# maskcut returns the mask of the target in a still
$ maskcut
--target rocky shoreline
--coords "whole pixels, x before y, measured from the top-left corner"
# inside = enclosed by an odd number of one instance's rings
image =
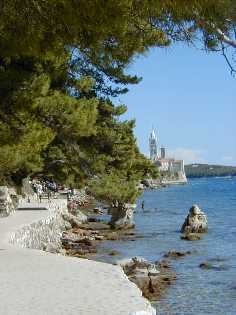
[[[71,224],[71,228],[63,232],[61,240],[62,251],[65,255],[69,256],[96,260],[96,256],[99,255],[99,244],[106,241],[135,241],[136,239],[144,236],[136,234],[135,229],[112,229],[109,223],[101,219],[102,215],[107,213],[107,209],[95,206],[94,200],[90,200],[84,206],[78,205],[73,207],[73,215],[81,217],[81,213],[86,213],[88,219],[83,222],[72,220]],[[133,257],[120,261],[115,259],[115,264],[120,265],[129,279],[137,285],[142,292],[143,296],[151,301],[155,301],[161,298],[166,292],[169,286],[175,282],[176,278],[176,274],[171,265],[171,260],[182,258],[192,253],[172,250],[164,254],[160,261],[150,262],[141,257]],[[207,219],[205,214],[201,211],[197,205],[193,205],[190,209],[185,221],[181,229],[182,234],[181,239],[191,240],[197,240],[201,239],[201,234],[207,232]],[[106,253],[107,256],[116,256],[120,254],[116,250],[111,250]]]
[[[133,228],[123,229],[112,229],[109,222],[104,221],[103,215],[107,216],[107,208],[97,205],[95,200],[83,191],[80,191],[67,202],[67,207],[66,211],[61,210],[57,215],[57,219],[53,218],[47,222],[48,230],[47,234],[57,235],[57,238],[45,238],[37,237],[38,233],[44,235],[41,225],[45,231],[45,225],[40,223],[35,223],[35,227],[31,224],[30,231],[26,228],[15,234],[15,239],[24,240],[23,247],[37,248],[51,253],[78,258],[85,258],[91,260],[97,260],[95,255],[99,254],[99,245],[105,241],[133,241],[143,236],[137,234]],[[130,281],[136,284],[141,291],[143,296],[150,301],[156,301],[162,297],[170,286],[176,281],[176,274],[171,264],[171,260],[182,258],[192,253],[191,252],[169,251],[159,261],[151,262],[141,257],[132,257],[121,261],[116,260],[115,264],[121,266],[124,272]],[[200,234],[207,232],[207,219],[205,214],[194,204],[190,209],[181,230],[183,234],[182,239],[193,240],[200,239]],[[222,267],[213,266],[207,262],[203,262],[199,267],[203,269],[219,269]],[[114,250],[111,250],[105,254],[108,256],[117,256],[120,254]],[[34,239],[34,243],[25,243],[31,233],[30,239]]]
[[[61,245],[49,244],[43,249],[52,253],[57,253],[72,257],[83,258],[95,260],[100,250],[99,246],[102,242],[109,241],[134,241],[138,238],[144,237],[136,233],[135,228],[125,229],[112,229],[109,223],[101,219],[102,215],[106,214],[107,210],[95,205],[94,201],[89,196],[88,200],[84,200],[83,204],[74,198],[72,207],[69,202],[69,213],[63,217],[67,223],[66,230],[61,234]],[[122,260],[115,260],[114,264],[121,266],[130,281],[136,284],[141,291],[144,297],[151,301],[157,300],[164,295],[169,286],[176,280],[176,274],[171,265],[169,257],[164,257],[160,261],[150,262],[140,257],[135,257]],[[111,249],[106,254],[107,257],[120,255],[117,251]]]
[[[86,222],[75,227],[67,231],[63,232],[62,239],[62,249],[65,255],[75,257],[91,259],[96,260],[96,254],[99,254],[98,244],[107,240],[114,241],[118,240],[129,241],[135,241],[136,235],[133,230],[125,231],[112,231],[106,223],[102,222]],[[135,283],[144,294],[142,295],[152,301],[156,300],[164,294],[166,290],[176,279],[176,274],[172,268],[169,260],[165,259],[152,263],[142,258],[133,257],[129,259],[115,262],[115,264],[120,265],[123,269],[129,280]],[[110,250],[107,255],[115,256],[120,254],[114,250]]]

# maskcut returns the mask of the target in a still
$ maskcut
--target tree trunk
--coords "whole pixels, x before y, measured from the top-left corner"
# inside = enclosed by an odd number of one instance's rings
[[[111,208],[111,219],[110,224],[112,228],[117,229],[126,229],[133,228],[134,226],[133,214],[133,210],[129,204],[125,204],[119,205],[121,204],[117,205],[116,205]]]

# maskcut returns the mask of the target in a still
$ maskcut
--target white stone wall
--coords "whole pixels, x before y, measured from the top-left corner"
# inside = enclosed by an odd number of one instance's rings
[[[16,244],[21,247],[35,249],[42,249],[49,243],[55,243],[59,244],[62,233],[65,229],[65,221],[62,216],[63,213],[67,213],[67,201],[58,199],[54,201],[48,205],[49,211],[48,216],[44,219],[30,224],[23,227],[19,230],[12,234],[10,239],[10,243]]]

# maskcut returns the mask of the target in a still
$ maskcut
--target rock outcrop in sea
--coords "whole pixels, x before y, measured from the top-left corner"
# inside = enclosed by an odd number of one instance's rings
[[[206,215],[197,205],[193,205],[189,210],[189,213],[185,220],[184,224],[183,224],[181,229],[181,233],[189,234],[190,233],[203,233],[207,232],[208,228],[207,216]]]
[[[133,228],[134,226],[134,220],[133,215],[134,211],[131,205],[129,204],[125,204],[121,207],[112,207],[111,210],[111,220],[110,224],[112,228],[117,229],[126,229]]]

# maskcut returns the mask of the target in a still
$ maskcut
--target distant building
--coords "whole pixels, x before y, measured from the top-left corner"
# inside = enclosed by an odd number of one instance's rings
[[[153,129],[150,135],[149,140],[150,157],[151,160],[154,161],[156,160],[158,148],[157,136],[156,135],[154,129]]]
[[[155,163],[160,170],[163,171],[167,171],[171,173],[175,173],[182,172],[184,173],[184,160],[176,160],[172,158],[157,158],[155,161]]]
[[[161,149],[161,159],[165,159],[166,155],[166,152],[164,147],[161,147],[160,151]]]
[[[188,181],[186,179],[184,165],[184,160],[176,160],[173,158],[167,158],[166,155],[166,148],[162,146],[160,149],[160,154],[158,154],[158,139],[155,133],[154,129],[153,129],[149,137],[149,141],[150,159],[153,161],[160,171],[168,173],[170,177],[174,177],[180,182],[184,182]]]

